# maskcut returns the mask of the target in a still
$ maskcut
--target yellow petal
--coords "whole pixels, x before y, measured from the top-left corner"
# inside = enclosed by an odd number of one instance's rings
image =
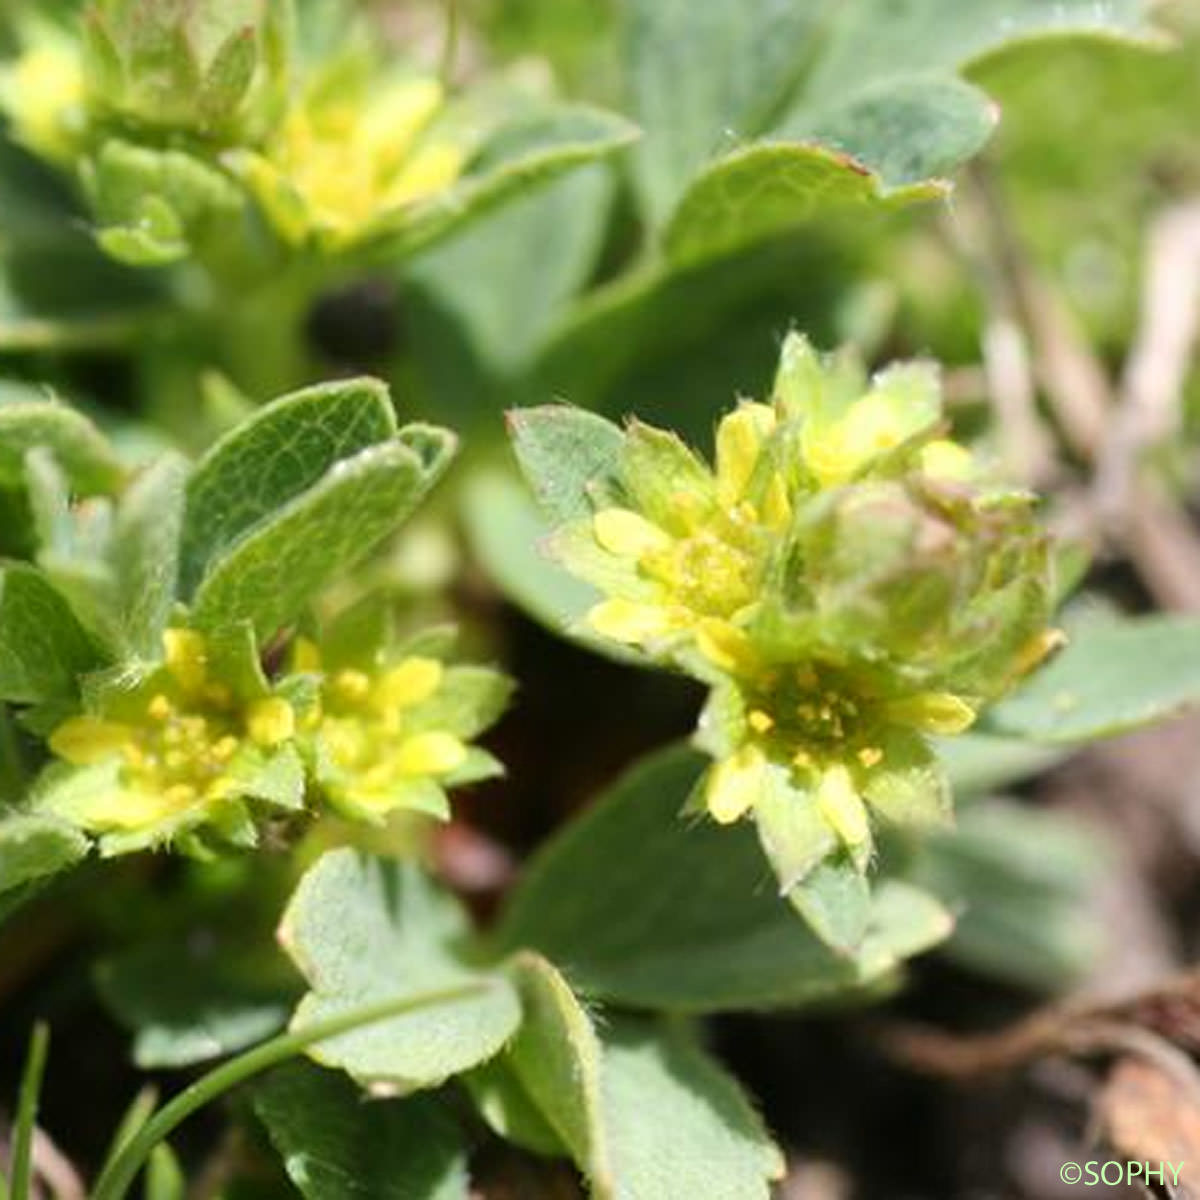
[[[366,734],[360,722],[354,719],[328,718],[321,727],[319,738],[322,745],[329,758],[341,768],[349,770],[354,769],[367,756],[368,748]]]
[[[401,81],[380,93],[366,108],[359,132],[363,152],[373,157],[385,171],[392,169],[406,157],[414,140],[436,115],[444,100],[444,91],[439,81],[431,78]]]
[[[966,448],[948,439],[939,439],[931,442],[922,448],[920,456],[921,467],[924,474],[934,479],[949,482],[968,482],[975,474],[973,456]]]
[[[888,713],[891,718],[901,723],[912,726],[925,733],[940,735],[953,735],[963,732],[973,724],[976,716],[975,710],[964,700],[950,693],[939,693],[929,692],[903,700],[891,702],[888,706]]]
[[[59,757],[76,766],[91,765],[111,756],[136,740],[135,730],[122,724],[88,716],[80,716],[67,720],[55,729],[49,739],[50,748]]]
[[[184,692],[196,695],[202,691],[206,680],[206,644],[202,635],[192,630],[178,629],[167,629],[162,637],[167,668],[174,680]]]
[[[397,751],[395,760],[398,773],[408,776],[445,774],[454,770],[467,758],[467,749],[459,739],[445,732],[432,731],[414,735],[403,742]]]
[[[1043,662],[1047,657],[1067,644],[1068,640],[1067,635],[1061,630],[1048,628],[1033,637],[1023,646],[1018,654],[1014,670],[1018,677],[1025,675]]]
[[[252,702],[247,711],[247,729],[252,740],[260,746],[267,748],[275,746],[294,736],[296,726],[295,713],[290,703],[280,697],[272,697]]]
[[[72,125],[79,123],[76,111],[85,98],[85,82],[80,57],[71,47],[47,42],[24,53],[0,82],[0,100],[8,111],[19,138],[37,153],[54,160],[67,161],[73,156],[75,148]]]
[[[312,640],[304,637],[298,637],[294,644],[292,654],[292,669],[297,672],[308,673],[319,671],[321,667],[321,656],[318,648]]]
[[[664,531],[637,513],[627,509],[612,508],[599,511],[593,519],[593,529],[597,541],[603,549],[621,557],[639,558],[649,553],[666,549],[671,545],[671,539]]]
[[[338,696],[343,700],[352,703],[358,703],[362,701],[371,693],[371,682],[369,677],[365,672],[351,669],[343,669],[333,678],[332,685]]]
[[[753,730],[761,735],[769,732],[775,725],[775,721],[768,713],[757,709],[749,712],[747,722]]]
[[[380,210],[399,208],[444,191],[458,179],[464,164],[464,154],[460,148],[449,143],[439,142],[423,147],[416,152],[391,182],[380,203]]]
[[[310,200],[302,186],[305,180],[293,181],[276,165],[261,155],[250,151],[237,154],[236,159],[238,172],[264,213],[271,226],[284,241],[292,245],[301,245],[312,231],[313,217]]]
[[[174,803],[168,793],[129,788],[106,793],[90,798],[76,809],[72,815],[86,828],[97,830],[139,830],[156,825],[176,813],[179,808],[188,806]],[[195,800],[194,791],[190,799]]]
[[[868,840],[870,835],[866,809],[845,766],[839,764],[827,769],[823,774],[817,788],[817,803],[822,814],[841,840],[851,848],[860,846]]]
[[[707,659],[722,670],[732,673],[749,674],[753,672],[758,663],[749,639],[744,632],[728,622],[714,618],[705,618],[698,623],[695,630],[696,646]]]
[[[777,472],[772,475],[761,507],[763,520],[770,529],[777,531],[784,529],[790,521],[792,511],[786,485],[782,476]]]
[[[404,708],[419,704],[431,697],[438,689],[444,676],[444,666],[439,660],[426,657],[414,656],[405,659],[384,674],[379,685],[379,698],[382,704],[390,708]]]
[[[730,757],[717,764],[709,773],[705,794],[706,805],[714,820],[721,824],[732,824],[751,809],[763,792],[766,760],[761,750],[754,746],[746,746]]]
[[[587,617],[588,623],[597,633],[623,644],[639,645],[665,635],[677,627],[671,611],[667,607],[636,603],[621,599],[614,599],[602,602],[591,609]]]
[[[732,506],[742,499],[757,465],[763,443],[776,426],[776,415],[772,406],[756,403],[743,403],[719,423],[716,439],[716,467],[718,499],[726,507]]]
[[[851,405],[841,418],[825,428],[814,426],[806,429],[802,441],[805,460],[823,487],[834,487],[846,482],[856,475],[874,459],[903,442],[913,431],[911,423],[891,397],[869,394]]]

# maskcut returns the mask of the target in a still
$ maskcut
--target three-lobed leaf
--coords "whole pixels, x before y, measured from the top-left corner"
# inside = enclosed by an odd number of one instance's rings
[[[319,1044],[311,1053],[321,1063],[342,1068],[365,1080],[384,1080],[405,1092],[429,1087],[494,1056],[514,1032],[520,1021],[520,1006],[514,987],[501,975],[482,976],[463,957],[470,930],[465,916],[452,899],[439,891],[415,865],[365,857],[346,849],[329,852],[306,874],[289,905],[280,930],[280,940],[311,987],[292,1021],[296,1029],[371,1003],[436,994],[458,984],[487,978],[489,985],[479,993],[407,1014]]]

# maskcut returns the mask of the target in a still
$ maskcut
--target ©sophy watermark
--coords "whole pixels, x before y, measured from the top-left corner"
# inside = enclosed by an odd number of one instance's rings
[[[1065,1161],[1060,1170],[1060,1178],[1065,1183],[1091,1187],[1103,1185],[1131,1184],[1135,1182],[1178,1185],[1185,1163],[1138,1161],[1093,1161],[1083,1162]]]

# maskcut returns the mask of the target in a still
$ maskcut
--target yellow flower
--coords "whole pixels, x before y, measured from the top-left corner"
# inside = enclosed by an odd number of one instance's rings
[[[133,691],[114,690],[99,713],[72,717],[60,724],[49,737],[50,750],[63,762],[81,770],[50,789],[45,802],[90,832],[102,835],[106,850],[118,850],[165,841],[208,823],[224,827],[224,833],[243,838],[248,834],[241,802],[260,793],[252,774],[265,758],[292,739],[296,716],[289,701],[274,695],[246,703],[238,700],[226,685],[210,676],[206,639],[191,630],[171,629],[163,633],[164,665]]]
[[[72,163],[84,120],[85,79],[79,51],[65,38],[48,30],[30,37],[31,45],[9,67],[0,72],[0,108],[8,114],[17,139],[38,155],[59,163]]]
[[[350,816],[377,821],[400,807],[448,816],[447,787],[496,774],[500,767],[490,756],[467,742],[496,718],[507,698],[508,685],[499,674],[481,668],[447,667],[438,659],[415,654],[378,669],[341,668],[324,676],[319,710],[310,718],[318,781],[329,801]],[[299,651],[310,666],[319,664],[319,656],[309,644]]]
[[[844,669],[806,664],[764,667],[719,684],[702,725],[701,741],[717,760],[705,780],[704,804],[715,821],[727,825],[757,810],[763,799],[783,788],[797,805],[807,797],[817,824],[857,862],[865,864],[873,849],[869,812],[874,809],[889,819],[934,822],[944,818],[945,787],[925,736],[961,733],[974,722],[973,705],[954,694],[916,690],[900,695],[873,695],[870,681]]]
[[[443,88],[436,80],[421,78],[393,82],[371,96],[365,87],[343,87],[335,98],[327,89],[306,98],[290,110],[263,153],[247,152],[230,156],[279,235],[296,245],[313,239],[330,248],[342,247],[368,235],[376,222],[450,187],[461,173],[465,153],[459,146],[430,136],[429,128],[444,106]]]
[[[927,437],[940,418],[940,401],[934,376],[925,364],[914,363],[896,367],[880,375],[870,390],[847,403],[837,402],[810,412],[801,432],[801,450],[804,461],[821,489],[841,486],[861,475],[890,453],[921,437]],[[952,443],[940,441],[936,452],[927,444],[922,451],[933,470],[948,463],[950,455],[954,453],[954,471],[960,470],[964,454],[969,463],[969,453]]]
[[[591,608],[587,621],[597,633],[621,643],[645,647],[670,636],[680,636],[713,660],[727,666],[738,655],[742,642],[737,625],[753,608],[772,537],[786,526],[791,510],[785,482],[777,470],[759,471],[764,446],[775,425],[775,412],[769,405],[746,403],[723,419],[717,430],[715,466],[696,487],[668,494],[656,519],[624,507],[604,507],[591,518],[590,537],[604,554],[621,563],[632,586]]]

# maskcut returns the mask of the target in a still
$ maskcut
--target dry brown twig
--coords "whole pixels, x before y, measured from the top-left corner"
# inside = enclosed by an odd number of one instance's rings
[[[1172,311],[1167,329],[1149,329],[1149,322],[1161,322],[1164,305],[1173,304],[1184,284],[1184,265],[1190,265],[1193,290],[1200,265],[1200,217],[1194,213],[1167,224],[1168,247],[1163,249],[1161,229],[1151,257],[1158,267],[1148,272],[1147,288],[1157,293],[1145,303],[1143,327],[1120,394],[1116,392],[1064,300],[1031,262],[1012,223],[996,181],[983,164],[971,168],[966,191],[980,215],[984,250],[1024,333],[1039,383],[1067,445],[1076,456],[1100,470],[1083,514],[1087,527],[1078,531],[1093,541],[1105,537],[1118,543],[1136,567],[1146,585],[1163,609],[1200,612],[1200,541],[1181,508],[1138,477],[1131,464],[1119,520],[1097,508],[1097,497],[1106,460],[1119,480],[1122,462],[1132,462],[1129,446],[1145,446],[1145,439],[1167,422],[1163,408],[1178,404],[1178,389],[1199,314],[1194,296],[1183,312]],[[1197,243],[1189,264],[1174,263],[1165,283],[1163,261],[1185,235]]]
[[[1095,484],[1096,506],[1102,517],[1119,521],[1128,508],[1140,457],[1146,450],[1179,432],[1181,399],[1200,323],[1200,200],[1168,209],[1155,221],[1148,236],[1139,328],[1125,368],[1118,410],[1099,461]]]

